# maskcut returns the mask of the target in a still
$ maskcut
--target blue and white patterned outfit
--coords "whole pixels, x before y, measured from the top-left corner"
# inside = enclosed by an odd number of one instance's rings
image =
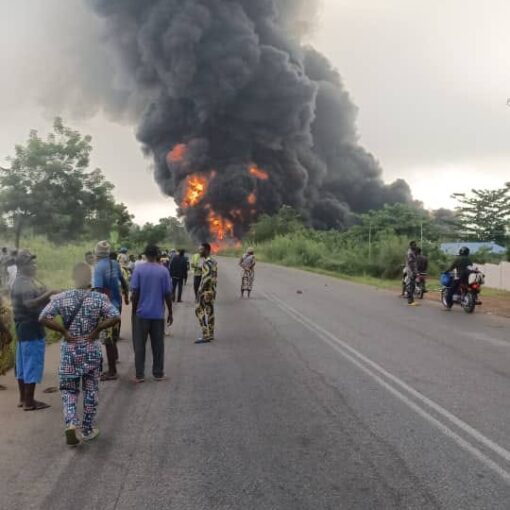
[[[60,348],[59,385],[63,402],[65,424],[79,426],[80,421],[77,415],[77,403],[80,391],[80,380],[82,384],[84,407],[82,430],[85,435],[90,433],[93,427],[97,408],[102,353],[100,341],[88,341],[89,335],[94,331],[99,322],[109,318],[118,317],[120,313],[111,303],[106,295],[96,292],[80,289],[75,289],[57,295],[45,308],[42,312],[40,318],[53,319],[61,317],[71,336],[76,340],[72,342],[62,341]],[[75,312],[79,308],[71,324],[68,324]]]

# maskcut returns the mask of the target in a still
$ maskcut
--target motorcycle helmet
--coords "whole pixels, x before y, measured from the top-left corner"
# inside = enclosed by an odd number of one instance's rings
[[[459,256],[469,256],[470,252],[470,249],[467,247],[462,247],[459,251]]]
[[[122,254],[124,254],[128,252],[128,249],[125,247],[121,247],[119,251]]]

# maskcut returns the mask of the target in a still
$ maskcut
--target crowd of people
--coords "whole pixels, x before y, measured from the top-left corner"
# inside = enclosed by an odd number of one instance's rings
[[[189,269],[194,271],[195,312],[202,333],[195,341],[196,345],[214,342],[215,324],[214,304],[216,297],[217,263],[211,256],[211,246],[207,243],[202,244],[190,263],[184,250],[164,252],[154,245],[147,246],[142,255],[136,258],[122,247],[117,254],[106,240],[96,244],[94,251],[85,253],[85,261],[77,263],[72,272],[73,288],[64,292],[49,289],[38,280],[36,256],[25,250],[14,255],[17,274],[10,287],[10,298],[17,342],[16,347],[15,373],[19,390],[19,407],[26,411],[35,411],[49,408],[48,404],[35,398],[36,388],[43,378],[47,329],[55,331],[62,338],[58,371],[59,387],[63,403],[66,443],[71,446],[94,439],[100,434],[95,422],[100,381],[117,380],[118,342],[120,338],[122,306],[132,304],[131,320],[135,371],[133,382],[140,385],[145,382],[146,339],[150,338],[152,353],[152,377],[157,382],[165,380],[164,355],[165,324],[173,324],[173,302],[181,303]],[[0,300],[0,340],[3,346],[9,345],[13,339],[5,314],[8,307]],[[77,405],[80,392],[83,396],[83,415],[80,420]],[[243,271],[253,271],[254,259],[243,266]],[[251,291],[249,277],[246,290]],[[102,366],[106,357],[107,367]]]

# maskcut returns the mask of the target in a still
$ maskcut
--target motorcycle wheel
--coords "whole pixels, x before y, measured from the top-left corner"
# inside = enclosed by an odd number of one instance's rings
[[[420,300],[424,299],[424,293],[425,295],[424,289],[421,285],[417,287],[417,296]]]
[[[468,292],[462,298],[462,307],[466,313],[470,314],[474,312],[476,306],[476,302],[474,297],[472,293]]]
[[[446,309],[451,309],[453,305],[453,302],[452,304],[448,304],[447,298],[448,294],[448,288],[443,288],[441,292],[441,301],[443,305]]]

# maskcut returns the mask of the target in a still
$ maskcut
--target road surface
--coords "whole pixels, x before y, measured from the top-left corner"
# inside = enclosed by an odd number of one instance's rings
[[[176,323],[166,351],[168,382],[133,386],[130,341],[121,342],[121,380],[103,385],[99,418],[102,435],[98,441],[73,450],[64,446],[58,394],[47,396],[54,407],[35,414],[16,410],[14,393],[0,395],[0,508],[5,509],[79,510],[234,509],[506,509],[510,508],[510,321],[480,314],[469,316],[460,311],[444,312],[432,302],[414,310],[388,292],[294,270],[258,264],[253,300],[238,299],[239,273],[234,260],[220,260],[217,342],[197,347],[192,343],[197,334],[189,285],[186,290],[188,302],[176,308]]]

